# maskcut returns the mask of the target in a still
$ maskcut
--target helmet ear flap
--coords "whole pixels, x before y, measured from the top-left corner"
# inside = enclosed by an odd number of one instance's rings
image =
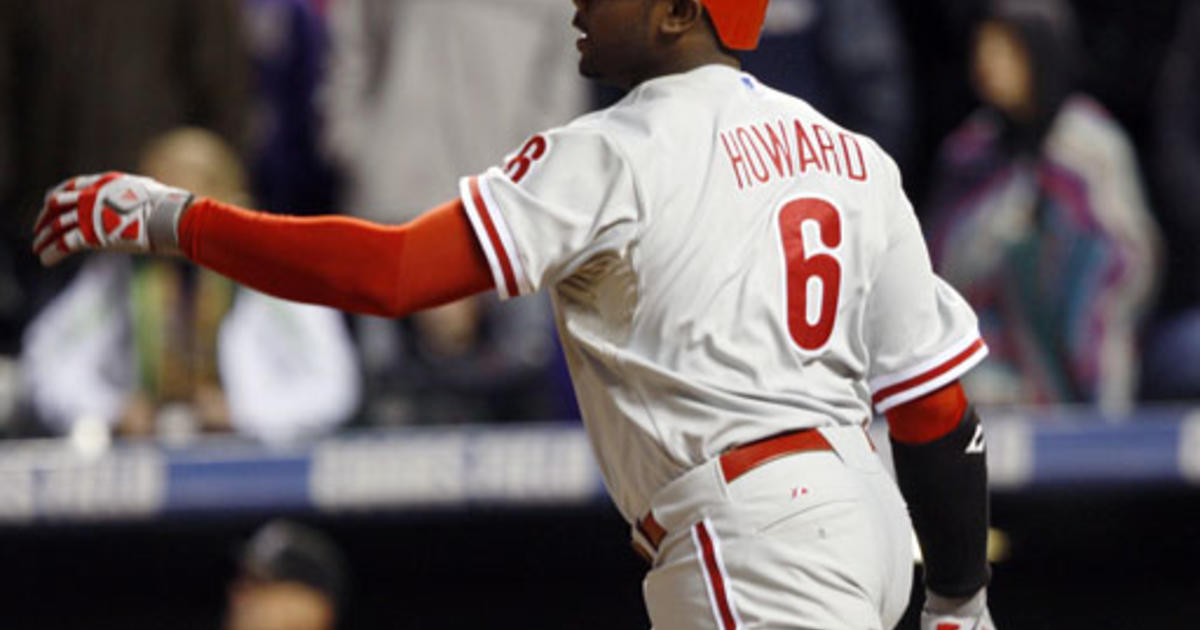
[[[769,0],[702,0],[702,4],[708,12],[723,44],[732,50],[751,50],[757,48]]]

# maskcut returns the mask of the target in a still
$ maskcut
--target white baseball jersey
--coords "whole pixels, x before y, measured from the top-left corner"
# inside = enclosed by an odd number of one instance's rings
[[[974,314],[962,298],[932,272],[923,237],[893,161],[871,140],[843,129],[802,101],[762,85],[749,75],[725,66],[713,65],[644,82],[614,106],[533,137],[501,167],[460,181],[461,195],[502,297],[513,297],[548,288],[585,423],[610,492],[623,515],[631,522],[643,515],[656,489],[732,447],[800,427],[866,424],[872,415],[931,391],[957,378],[986,355]]]

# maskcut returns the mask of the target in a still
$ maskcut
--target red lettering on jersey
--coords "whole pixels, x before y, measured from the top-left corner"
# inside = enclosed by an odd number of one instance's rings
[[[833,165],[838,175],[842,175],[842,166],[832,137],[828,131],[822,126],[814,124],[812,127],[821,151],[821,154],[826,166],[826,172],[830,172],[829,166],[830,164],[829,156],[833,155]]]
[[[736,134],[739,143],[742,147],[744,153],[749,156],[751,148],[757,158],[757,165],[754,160],[747,159],[752,173],[757,180],[764,183],[768,181],[770,177],[764,158],[748,132],[744,127],[737,127]]]
[[[769,144],[757,127],[753,128],[755,135],[774,165],[779,176],[784,177],[783,165],[786,161],[789,176],[794,176],[794,167],[792,156],[791,147],[787,140],[783,121],[778,122],[780,131],[778,135],[769,123],[762,124],[770,139]]]
[[[826,345],[833,334],[841,288],[842,269],[835,250],[842,243],[842,224],[838,209],[828,201],[818,198],[798,198],[788,202],[780,209],[778,220],[785,258],[787,285],[787,306],[786,319],[790,335],[799,348],[812,352],[818,351]],[[817,223],[819,241],[828,251],[806,247],[803,225],[810,221]],[[809,287],[814,280],[821,288],[816,321],[809,321]]]
[[[735,140],[732,145],[724,132],[719,135],[729,158],[732,168],[736,177],[739,189],[744,189],[743,176],[745,172],[745,179],[749,180],[745,157]]]
[[[856,135],[837,129],[832,130],[820,124],[809,124],[799,119],[793,119],[794,137],[788,133],[786,120],[777,119],[743,126],[731,127],[718,133],[739,188],[743,190],[759,184],[769,184],[772,180],[801,177],[808,174],[811,169],[857,182],[866,182],[869,177],[866,153]]]
[[[514,183],[519,183],[529,172],[534,162],[545,155],[548,145],[547,140],[539,134],[530,138],[518,153],[506,163],[506,173]]]
[[[848,176],[852,179],[858,181],[866,181],[868,177],[867,169],[863,152],[859,143],[855,137],[845,133],[840,133],[841,143],[847,167]],[[855,153],[851,153],[851,146],[853,147]]]
[[[794,124],[799,152],[800,169],[801,173],[806,173],[808,169],[809,164],[815,164],[820,170],[827,170],[824,164],[815,150],[807,134],[801,121],[797,119]]]

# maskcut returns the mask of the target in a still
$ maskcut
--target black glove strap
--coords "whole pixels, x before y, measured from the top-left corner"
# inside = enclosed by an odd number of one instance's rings
[[[921,444],[906,444],[891,440],[892,450],[899,486],[907,501],[924,557],[926,587],[945,597],[963,597],[972,595],[988,583],[990,572],[986,557],[988,521],[987,470],[982,426],[973,408],[968,409],[958,427],[948,435],[932,442]]]

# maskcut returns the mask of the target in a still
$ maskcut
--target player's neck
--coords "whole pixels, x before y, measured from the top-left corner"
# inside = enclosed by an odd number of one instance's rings
[[[645,81],[668,75],[684,73],[706,65],[724,65],[737,69],[741,68],[740,60],[736,57],[719,50],[709,50],[692,54],[682,54],[664,58],[660,62],[649,67],[645,74],[633,82],[630,88],[635,87]]]

